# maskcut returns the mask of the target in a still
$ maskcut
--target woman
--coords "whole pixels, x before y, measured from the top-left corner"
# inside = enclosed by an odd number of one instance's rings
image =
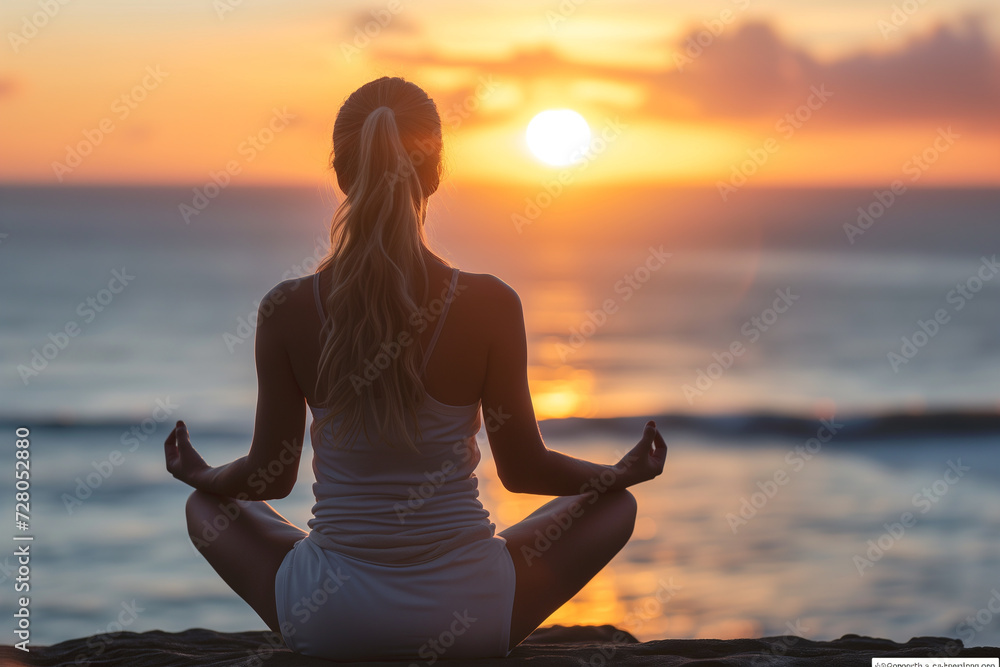
[[[346,198],[333,220],[331,251],[315,275],[280,283],[263,300],[255,339],[259,402],[249,455],[220,467],[209,467],[193,448],[187,427],[180,421],[165,442],[167,471],[195,488],[186,506],[190,537],[216,571],[295,652],[344,660],[504,656],[581,588],[622,548],[632,534],[637,504],[626,488],[661,474],[667,447],[650,420],[637,446],[616,465],[600,465],[548,450],[540,437],[528,389],[526,339],[521,302],[513,289],[493,275],[461,272],[427,248],[424,226],[427,199],[438,187],[441,168],[441,125],[435,104],[419,87],[402,79],[384,77],[363,86],[347,98],[334,123],[332,165]],[[498,535],[479,499],[474,468],[481,458],[475,437],[484,421],[500,481],[513,492],[561,496]],[[307,405],[312,412],[316,502],[307,532],[291,524],[264,501],[288,496],[296,480]]]

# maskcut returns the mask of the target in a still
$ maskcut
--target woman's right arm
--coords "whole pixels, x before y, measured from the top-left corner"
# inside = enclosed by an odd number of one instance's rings
[[[631,452],[615,465],[597,464],[548,449],[543,442],[534,413],[527,380],[527,345],[522,306],[518,294],[497,278],[489,300],[495,305],[489,309],[490,343],[482,403],[488,437],[500,480],[505,488],[513,492],[563,496],[585,493],[592,489],[599,492],[619,490],[659,475],[662,471],[666,453],[665,443],[652,422],[647,423],[641,439]]]

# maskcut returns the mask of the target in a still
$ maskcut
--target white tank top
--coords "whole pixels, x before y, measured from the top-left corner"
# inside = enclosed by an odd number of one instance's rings
[[[478,480],[473,472],[482,457],[475,437],[481,428],[480,401],[470,405],[452,407],[427,395],[425,403],[416,409],[422,436],[417,440],[411,417],[406,417],[419,454],[402,447],[394,449],[382,441],[366,441],[362,433],[345,447],[334,447],[330,429],[321,435],[314,426],[325,409],[310,406],[315,421],[311,433],[314,450],[313,469],[315,475],[313,517],[308,523],[311,538],[321,547],[370,562],[396,564],[424,562],[473,541],[494,537],[495,527],[478,498]],[[453,272],[445,303],[420,369],[421,378],[439,336],[453,297],[459,274],[457,267]],[[325,329],[326,319],[319,291],[319,274],[313,281],[316,305]]]

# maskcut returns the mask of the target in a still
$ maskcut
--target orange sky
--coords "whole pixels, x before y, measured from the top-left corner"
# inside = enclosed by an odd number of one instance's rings
[[[333,120],[343,99],[358,85],[382,75],[401,75],[419,84],[437,101],[445,128],[448,178],[458,181],[539,183],[560,173],[532,157],[525,144],[523,131],[534,114],[549,107],[578,110],[607,143],[565,176],[573,181],[721,184],[887,184],[897,178],[917,184],[1000,184],[1000,9],[966,2],[921,6],[909,16],[888,3],[725,0],[705,3],[564,1],[475,4],[452,2],[248,2],[232,0],[67,3],[49,18],[37,2],[5,2],[0,14],[6,40],[0,67],[0,181],[79,184],[121,182],[200,184],[229,166],[235,183],[314,183],[324,181]]]

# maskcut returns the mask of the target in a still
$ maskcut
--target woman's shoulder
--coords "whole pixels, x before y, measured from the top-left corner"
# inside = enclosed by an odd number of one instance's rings
[[[459,283],[474,288],[485,295],[492,295],[500,297],[517,297],[517,292],[507,283],[499,277],[490,273],[476,273],[459,269]],[[318,273],[284,280],[271,288],[264,296],[262,301],[269,301],[277,305],[295,296],[304,294],[311,298],[314,290]]]
[[[314,288],[315,275],[311,274],[305,276],[284,280],[275,285],[265,294],[261,297],[258,308],[258,323],[268,322],[274,327],[284,328],[284,325],[300,326],[306,316],[305,309],[315,309]]]
[[[496,275],[489,273],[477,273],[461,270],[456,288],[456,300],[475,305],[475,309],[490,313],[507,312],[513,308],[520,309],[520,298],[515,289]],[[283,280],[271,288],[261,299],[259,308],[260,314],[274,320],[273,314],[285,312],[290,315],[304,309],[315,309],[316,303],[317,273],[304,276]],[[459,295],[468,295],[474,297],[462,299]]]
[[[497,276],[489,273],[473,273],[462,271],[457,285],[455,304],[461,303],[460,309],[463,319],[476,323],[477,328],[492,335],[510,335],[510,327],[515,325],[523,315],[520,297],[513,287]]]
[[[465,284],[474,289],[483,297],[500,299],[501,300],[514,298],[515,299],[519,298],[516,291],[508,284],[496,275],[488,273],[475,273],[464,271],[460,271],[460,284]]]
[[[273,287],[261,298],[261,305],[268,304],[272,307],[278,308],[289,302],[308,297],[309,299],[313,298],[314,283],[316,278],[315,273],[305,276],[284,280]]]

